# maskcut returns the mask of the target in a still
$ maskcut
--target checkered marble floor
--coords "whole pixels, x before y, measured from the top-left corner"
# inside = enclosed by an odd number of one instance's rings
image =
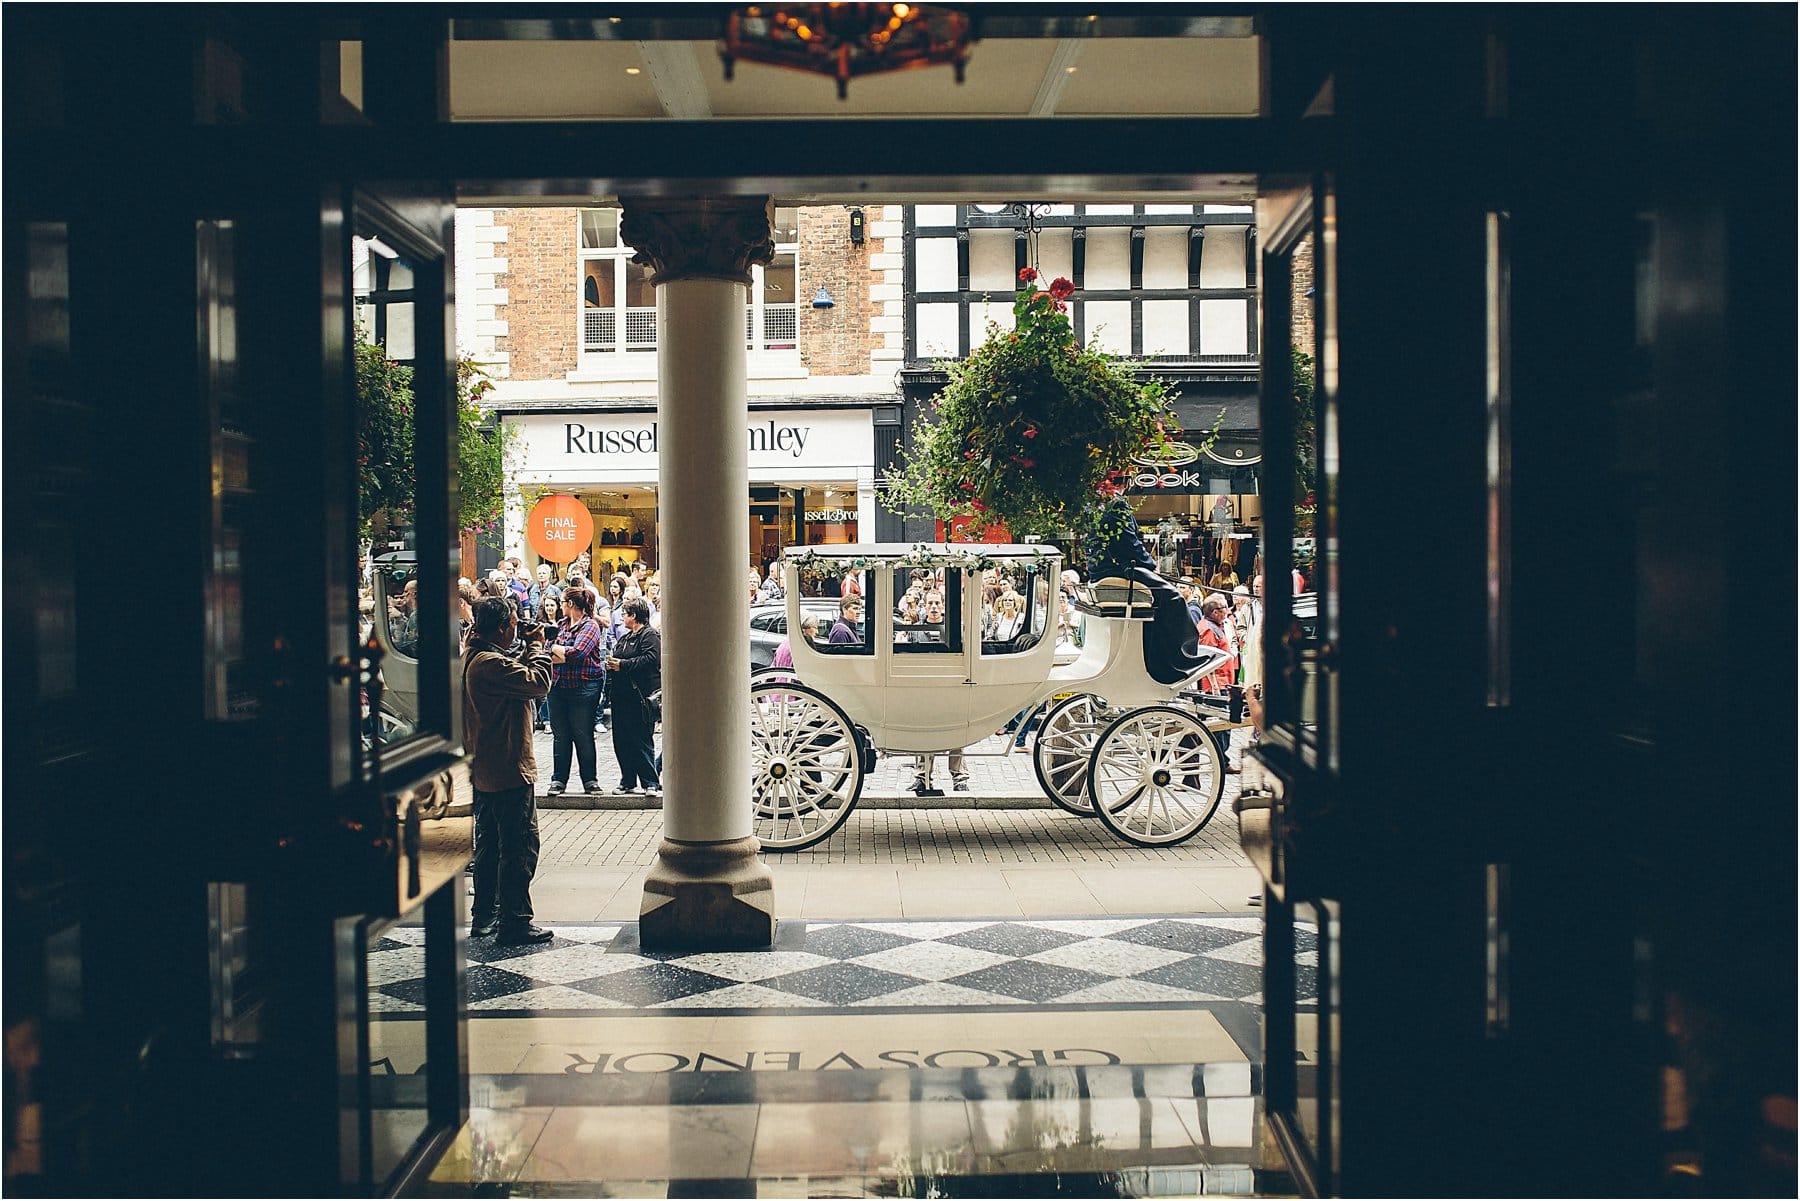
[[[1058,920],[782,922],[774,948],[740,952],[646,952],[638,945],[636,923],[556,924],[552,942],[531,947],[500,947],[487,938],[467,943],[469,1011],[497,1016],[644,1009],[667,1013],[845,1009],[858,1012],[881,1009],[1102,1006],[1260,1000],[1262,918],[1254,917],[1122,917]],[[369,955],[371,1008],[379,1014],[422,1013],[424,981],[419,977],[422,928],[390,929]],[[1295,930],[1302,963],[1315,951],[1311,933]],[[1313,1001],[1303,977],[1301,1002]]]

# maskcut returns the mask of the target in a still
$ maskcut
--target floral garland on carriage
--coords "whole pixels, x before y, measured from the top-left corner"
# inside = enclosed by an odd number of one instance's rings
[[[1011,331],[989,322],[985,341],[963,360],[942,362],[948,380],[913,428],[911,448],[885,477],[886,505],[895,512],[926,508],[948,528],[967,519],[966,541],[980,538],[978,528],[1002,524],[1014,540],[1070,535],[1097,547],[1113,543],[1132,522],[1130,507],[1120,501],[1136,459],[1156,461],[1182,431],[1170,407],[1176,394],[1161,380],[1100,349],[1096,343],[1079,344],[1066,312],[1075,285],[1060,276],[1040,291],[1037,270],[1027,266],[1019,271]]]

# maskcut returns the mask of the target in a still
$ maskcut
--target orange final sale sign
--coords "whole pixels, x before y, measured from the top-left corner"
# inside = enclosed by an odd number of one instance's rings
[[[551,495],[543,498],[533,507],[526,521],[526,530],[529,543],[542,559],[559,564],[571,562],[591,546],[593,535],[593,519],[585,505],[575,497],[566,495]]]

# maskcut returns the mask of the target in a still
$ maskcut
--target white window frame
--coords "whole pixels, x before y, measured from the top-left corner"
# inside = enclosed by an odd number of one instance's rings
[[[626,267],[636,250],[623,242],[611,247],[588,248],[583,245],[582,223],[578,220],[574,232],[578,267],[574,301],[579,365],[582,373],[594,371],[634,378],[655,378],[655,340],[629,349],[623,339],[631,309],[619,302],[626,296]],[[794,367],[800,365],[799,338],[802,303],[797,294],[792,301],[794,337],[769,345],[768,322],[774,306],[767,301],[765,267],[754,265],[746,306],[746,344],[751,363],[777,367]],[[584,292],[589,262],[611,262],[613,271],[615,338],[611,346],[591,347],[586,337],[586,306]],[[776,243],[775,255],[792,255],[796,293],[799,287],[799,242]]]

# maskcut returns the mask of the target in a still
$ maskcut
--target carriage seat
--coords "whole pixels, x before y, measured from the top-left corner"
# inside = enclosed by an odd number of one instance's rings
[[[1129,577],[1111,576],[1098,579],[1077,589],[1072,606],[1078,611],[1088,615],[1106,618],[1149,622],[1153,618],[1154,596],[1152,590],[1144,583]]]

